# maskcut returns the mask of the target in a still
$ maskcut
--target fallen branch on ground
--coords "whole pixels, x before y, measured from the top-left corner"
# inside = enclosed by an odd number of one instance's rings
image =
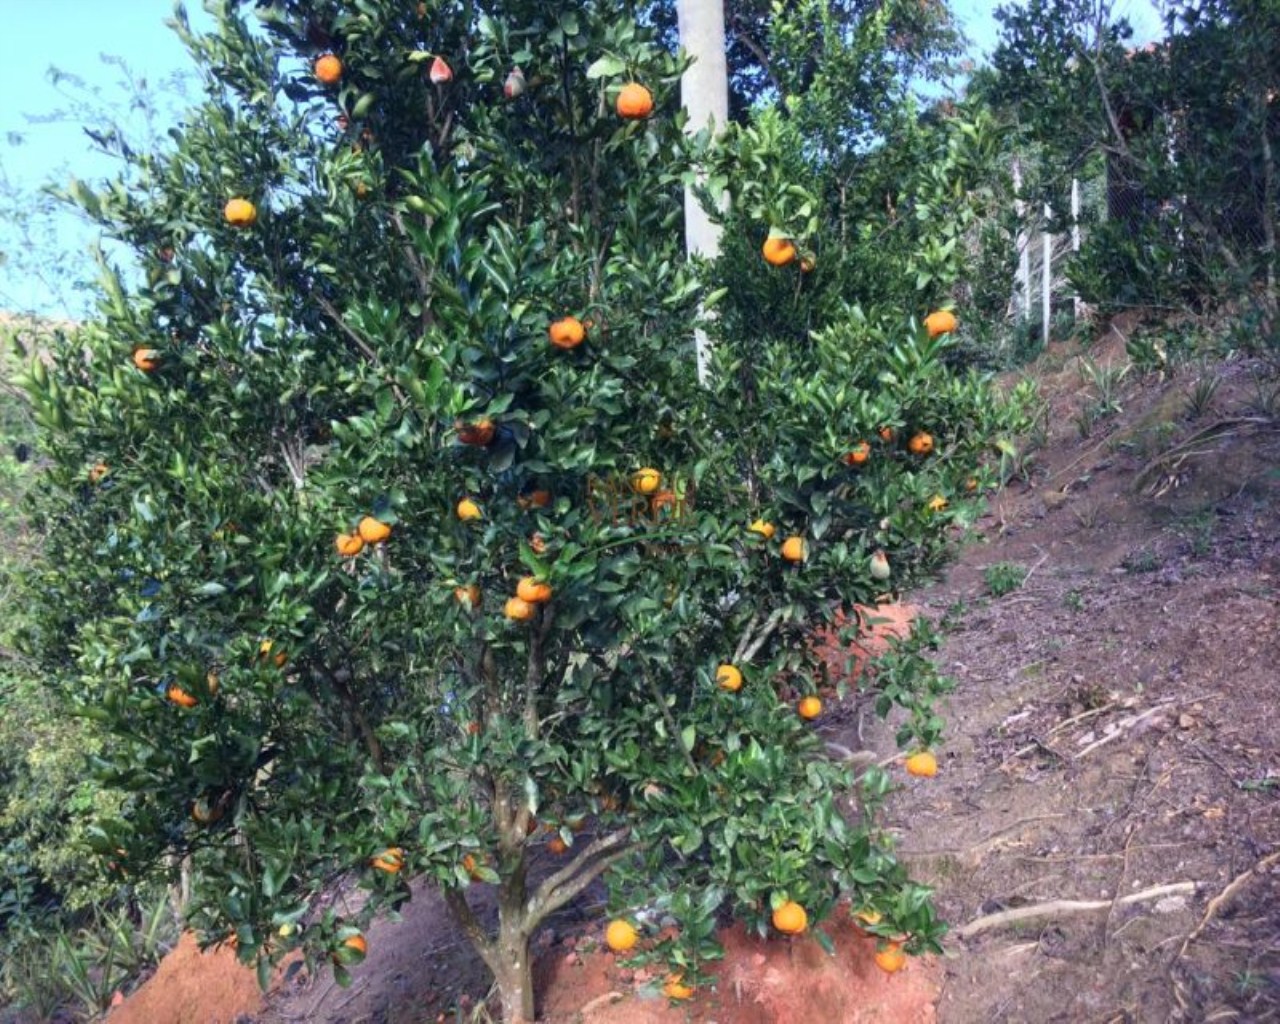
[[[1174,895],[1192,895],[1196,889],[1196,882],[1188,881],[1161,885],[1112,900],[1078,901],[1074,900],[1056,900],[1024,907],[1019,907],[983,916],[958,929],[956,933],[960,938],[968,938],[987,930],[1025,921],[1109,910],[1116,905],[1128,905]]]
[[[1280,860],[1280,849],[1259,860],[1253,867],[1234,878],[1217,896],[1210,900],[1203,917],[1198,925],[1185,939],[1178,953],[1178,957],[1183,957],[1191,943],[1197,939],[1223,906],[1242,888],[1253,878]]]

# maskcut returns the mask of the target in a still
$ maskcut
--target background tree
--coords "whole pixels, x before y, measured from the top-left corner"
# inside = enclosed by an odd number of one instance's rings
[[[1261,316],[1264,338],[1273,332],[1276,298],[1275,243],[1277,204],[1275,157],[1278,71],[1274,40],[1280,25],[1271,6],[1235,2],[1168,5],[1165,40],[1138,51],[1125,48],[1131,30],[1108,3],[1042,0],[1023,7],[1001,8],[1002,41],[994,56],[995,77],[987,96],[1019,118],[1024,137],[1044,154],[1044,189],[1049,192],[1079,170],[1091,155],[1100,154],[1106,164],[1108,220],[1090,227],[1084,250],[1071,269],[1072,278],[1086,300],[1122,305],[1191,306],[1247,296]]]

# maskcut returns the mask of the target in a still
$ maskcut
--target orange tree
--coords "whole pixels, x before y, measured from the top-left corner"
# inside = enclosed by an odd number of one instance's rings
[[[28,638],[62,704],[101,723],[114,739],[93,766],[126,801],[91,837],[104,865],[127,879],[191,866],[195,882],[187,917],[210,942],[234,936],[239,956],[262,972],[293,948],[331,965],[342,983],[368,950],[367,921],[408,898],[408,877],[429,877],[493,973],[507,1020],[534,1019],[528,940],[542,920],[606,874],[619,912],[677,924],[643,944],[682,976],[670,995],[696,984],[722,911],[795,931],[797,903],[818,921],[844,896],[875,908],[912,951],[935,948],[939,931],[924,890],[908,881],[869,816],[888,779],[878,770],[860,779],[862,812],[851,817],[835,801],[856,782],[788,701],[817,694],[809,631],[884,587],[877,549],[905,569],[916,546],[932,552],[950,511],[922,508],[973,452],[950,447],[967,408],[973,437],[989,426],[978,385],[952,381],[923,340],[893,349],[916,402],[857,406],[898,431],[935,426],[950,476],[873,437],[887,497],[863,491],[850,518],[829,464],[857,420],[828,414],[831,365],[809,382],[799,361],[749,357],[767,390],[741,391],[742,347],[725,342],[715,389],[696,387],[690,333],[701,284],[682,256],[680,187],[689,162],[674,96],[680,64],[609,4],[280,1],[269,7],[217,4],[212,33],[175,22],[203,74],[205,97],[162,152],[119,151],[127,174],[104,188],[75,183],[67,195],[131,250],[139,276],[104,262],[97,318],[25,377],[49,465],[38,503],[47,540],[29,591],[39,611]],[[927,699],[939,687],[916,638],[878,676],[883,696],[913,711],[904,742],[932,744],[939,726]],[[498,925],[485,928],[466,898],[475,884],[495,887]],[[358,909],[338,910],[323,894],[344,878],[366,890]],[[819,354],[866,335],[848,318],[813,342]],[[743,433],[771,395],[785,404]]]

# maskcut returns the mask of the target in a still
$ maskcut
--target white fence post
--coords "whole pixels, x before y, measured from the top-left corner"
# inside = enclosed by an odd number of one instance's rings
[[[1073,255],[1079,253],[1081,240],[1080,225],[1080,192],[1078,179],[1073,176],[1071,183],[1071,247]],[[1080,321],[1082,304],[1079,294],[1073,291],[1072,301],[1073,305],[1073,320]]]
[[[1025,205],[1019,197],[1022,186],[1022,177],[1020,159],[1015,156],[1012,162],[1011,172],[1015,195],[1014,207],[1018,223],[1018,228],[1015,243],[1018,258],[1018,262],[1014,285],[1014,310],[1016,319],[1024,321],[1029,318],[1031,306],[1030,287],[1030,240],[1025,227]]]
[[[1042,331],[1043,343],[1047,348],[1050,338],[1050,325],[1052,270],[1052,236],[1048,230],[1049,222],[1052,215],[1051,208],[1047,203],[1044,207],[1044,223],[1042,231]]]

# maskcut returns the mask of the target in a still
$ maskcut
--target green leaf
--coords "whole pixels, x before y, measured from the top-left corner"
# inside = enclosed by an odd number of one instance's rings
[[[625,71],[627,65],[620,59],[610,54],[597,59],[586,70],[586,78],[592,80],[620,75]]]

